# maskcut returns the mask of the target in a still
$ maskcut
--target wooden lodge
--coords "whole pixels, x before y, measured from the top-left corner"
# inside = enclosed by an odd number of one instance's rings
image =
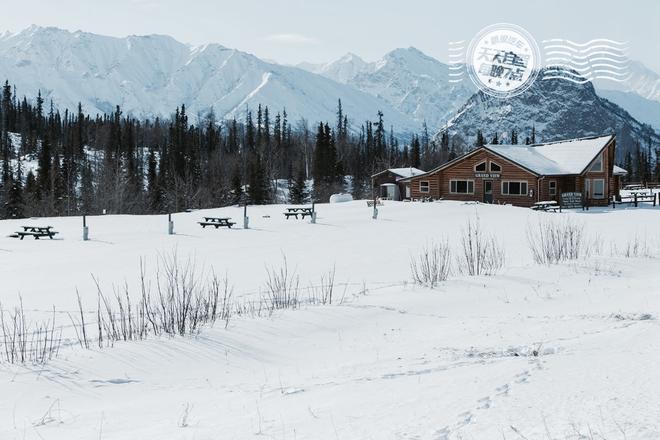
[[[626,171],[614,166],[616,140],[614,135],[610,135],[530,145],[484,145],[434,169],[425,173],[399,179],[396,184],[408,189],[407,199],[440,199],[505,204],[529,207],[540,201],[560,201],[561,193],[581,193],[583,201],[592,206],[607,205],[612,196],[618,196],[620,178]]]

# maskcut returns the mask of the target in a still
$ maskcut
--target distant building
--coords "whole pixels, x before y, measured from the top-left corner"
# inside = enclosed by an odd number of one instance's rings
[[[528,207],[539,201],[554,200],[559,201],[561,192],[581,192],[584,200],[591,205],[607,205],[611,196],[618,195],[620,178],[626,171],[614,166],[616,141],[614,135],[609,135],[530,145],[487,145],[475,149],[428,172],[399,179],[395,183],[408,189],[405,197],[415,199],[425,198],[502,203]]]
[[[372,186],[376,195],[382,199],[393,200],[401,200],[405,198],[411,198],[411,193],[410,182],[404,182],[404,179],[408,179],[425,173],[424,171],[411,167],[405,168],[397,168],[387,169],[372,176]]]

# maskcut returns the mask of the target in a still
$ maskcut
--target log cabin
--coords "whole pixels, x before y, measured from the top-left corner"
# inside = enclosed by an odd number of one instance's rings
[[[582,193],[584,201],[592,206],[606,206],[611,196],[618,196],[620,175],[626,171],[616,167],[616,176],[614,163],[616,140],[614,135],[608,135],[529,145],[484,145],[473,150],[428,172],[400,180],[399,184],[409,184],[411,199],[440,199],[505,204],[528,207],[539,201],[559,200],[562,193],[575,192]]]

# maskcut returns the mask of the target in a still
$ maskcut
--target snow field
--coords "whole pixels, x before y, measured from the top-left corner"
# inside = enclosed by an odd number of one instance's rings
[[[241,208],[226,208],[174,215],[176,235],[166,236],[166,216],[112,216],[88,218],[93,241],[82,243],[80,218],[34,219],[26,223],[49,224],[61,232],[57,240],[0,239],[1,303],[13,307],[20,292],[27,310],[75,309],[75,287],[91,309],[96,301],[91,272],[97,275],[106,289],[136,281],[140,256],[153,265],[159,253],[176,252],[228,276],[239,295],[252,295],[264,286],[267,266],[278,267],[284,254],[301,276],[301,285],[312,283],[335,264],[338,283],[353,282],[343,303],[278,312],[265,319],[235,318],[226,330],[219,324],[195,337],[154,338],[102,350],[65,347],[58,358],[45,366],[0,366],[0,439],[143,438],[217,439],[222,438],[328,439],[345,438],[366,439],[601,438],[653,439],[659,437],[660,377],[655,371],[660,351],[660,276],[657,271],[659,208],[592,209],[588,212],[540,213],[521,208],[442,202],[425,204],[385,202],[375,222],[364,200],[330,205],[318,205],[318,223],[283,218],[284,206],[249,207],[251,230],[202,229],[195,223],[203,215],[231,216],[240,223]],[[482,227],[497,238],[506,251],[506,266],[494,277],[467,277],[455,273],[433,290],[406,283],[410,278],[409,258],[429,242],[445,236],[455,250],[467,219],[478,215]],[[541,220],[566,218],[584,225],[587,234],[601,243],[593,256],[553,266],[534,265],[526,239],[527,226]],[[623,250],[636,241],[646,243],[644,255],[626,259]],[[0,237],[13,232],[23,221],[0,221]]]

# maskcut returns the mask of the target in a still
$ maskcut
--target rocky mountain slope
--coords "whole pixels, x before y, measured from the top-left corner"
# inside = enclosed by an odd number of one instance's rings
[[[588,83],[582,85],[560,79],[552,80],[537,80],[530,89],[518,96],[505,100],[494,98],[480,91],[474,94],[445,127],[451,136],[460,136],[470,145],[476,141],[477,131],[481,130],[488,141],[496,134],[510,133],[512,129],[516,129],[522,142],[535,127],[537,141],[548,141],[611,133],[617,133],[619,155],[630,149],[638,142],[645,146],[650,139],[656,145],[660,144],[660,136],[650,126],[640,123],[625,110],[617,105],[597,95],[592,84]]]

